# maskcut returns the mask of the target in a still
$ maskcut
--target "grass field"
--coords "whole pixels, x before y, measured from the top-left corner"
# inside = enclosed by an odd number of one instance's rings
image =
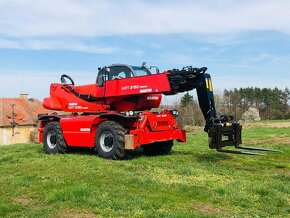
[[[40,144],[4,146],[0,148],[0,217],[135,217],[290,217],[290,127],[277,128],[260,126],[256,128],[248,128],[244,130],[244,145],[266,147],[280,149],[283,153],[269,153],[268,156],[258,157],[222,154],[208,149],[206,134],[202,132],[188,133],[188,140],[186,144],[176,142],[171,155],[154,157],[142,156],[141,151],[133,153],[129,160],[121,161],[112,161],[99,158],[92,152],[74,152],[64,155],[45,155]]]

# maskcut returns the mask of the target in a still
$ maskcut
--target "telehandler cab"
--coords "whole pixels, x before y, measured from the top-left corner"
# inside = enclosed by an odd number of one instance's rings
[[[223,147],[232,146],[238,149],[243,149],[265,151],[277,151],[268,149],[245,147],[239,146],[242,142],[241,137],[242,126],[230,116],[224,115],[218,117],[215,107],[212,83],[210,75],[206,73],[207,67],[195,68],[188,66],[180,70],[176,69],[170,70],[160,73],[158,67],[134,66],[119,64],[110,65],[99,69],[95,84],[76,86],[72,78],[67,75],[61,75],[61,83],[55,83],[50,85],[50,97],[43,99],[43,106],[47,109],[66,112],[71,112],[71,114],[63,114],[39,115],[40,124],[39,133],[40,142],[43,142],[45,151],[50,154],[59,153],[65,153],[68,147],[88,147],[96,150],[100,157],[112,159],[125,159],[127,150],[133,150],[141,146],[144,152],[151,155],[158,154],[167,154],[171,151],[174,139],[180,142],[186,142],[186,132],[177,123],[175,118],[178,114],[177,110],[163,110],[159,113],[149,111],[160,106],[162,95],[171,95],[196,89],[200,107],[205,119],[205,126],[204,131],[208,133],[209,141],[209,147],[220,152],[253,155],[264,155],[259,153],[245,152],[237,150],[224,150]],[[152,73],[154,67],[156,72]]]

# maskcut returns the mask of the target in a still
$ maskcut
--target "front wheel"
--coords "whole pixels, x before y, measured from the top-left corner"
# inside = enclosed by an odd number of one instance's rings
[[[112,121],[105,121],[98,127],[95,138],[95,148],[99,156],[104,158],[118,160],[124,159],[126,155],[125,152],[125,130],[118,122]]]
[[[64,138],[59,122],[54,121],[49,123],[44,127],[43,138],[43,143],[45,152],[49,154],[64,153],[67,151],[67,145]]]

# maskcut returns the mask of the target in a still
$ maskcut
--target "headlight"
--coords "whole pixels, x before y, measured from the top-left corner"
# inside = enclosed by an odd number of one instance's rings
[[[179,114],[177,110],[170,110],[171,113],[174,117],[178,117],[178,113]]]
[[[134,115],[134,111],[127,111],[125,112],[121,112],[123,113],[127,116],[133,116]]]

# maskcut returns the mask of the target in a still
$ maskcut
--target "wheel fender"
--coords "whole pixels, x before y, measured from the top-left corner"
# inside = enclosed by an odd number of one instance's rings
[[[94,147],[94,140],[96,132],[97,127],[103,122],[107,120],[108,119],[102,118],[101,118],[97,115],[81,116],[83,115],[68,115],[70,116],[61,117],[60,122],[61,127],[63,131],[64,137],[66,140],[68,145],[71,146],[90,147]]]
[[[51,115],[43,115],[39,114],[38,117],[38,119],[39,121],[44,120],[59,121],[60,121],[61,117],[58,115],[53,114]]]

